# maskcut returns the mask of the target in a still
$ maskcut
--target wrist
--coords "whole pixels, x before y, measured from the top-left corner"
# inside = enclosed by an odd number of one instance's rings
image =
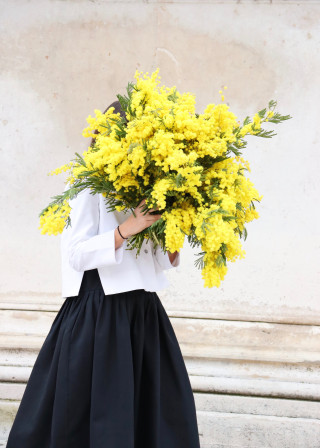
[[[119,233],[118,228],[116,228],[114,229],[115,245],[115,249],[117,249],[123,246],[123,244],[125,240],[121,237]]]
[[[126,227],[122,224],[118,226],[119,231],[117,232],[119,233],[120,230],[120,236],[124,237],[123,238],[123,242],[125,238],[126,239],[127,239],[131,237],[132,235],[127,231]]]

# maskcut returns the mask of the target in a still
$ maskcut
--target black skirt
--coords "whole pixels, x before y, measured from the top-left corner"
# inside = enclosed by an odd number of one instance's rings
[[[36,359],[8,438],[7,448],[200,448],[196,411],[193,393],[184,361],[173,327],[157,293],[140,289],[105,296],[97,269],[92,269],[84,273],[79,295],[66,298],[56,316]]]

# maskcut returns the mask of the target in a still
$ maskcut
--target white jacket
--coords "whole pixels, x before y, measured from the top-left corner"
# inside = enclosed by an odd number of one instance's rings
[[[129,213],[106,211],[106,199],[100,194],[93,194],[91,190],[85,188],[74,198],[69,201],[71,225],[64,229],[61,236],[62,297],[78,296],[84,271],[97,268],[105,295],[143,288],[147,291],[157,291],[169,286],[169,282],[163,271],[180,265],[180,252],[172,265],[167,254],[163,252],[159,245],[156,250],[150,241],[143,243],[140,253],[136,258],[137,249],[127,250],[127,239],[119,248],[115,249],[115,242],[114,231],[118,225],[125,221],[129,217]],[[66,184],[65,190],[69,188],[69,184]]]

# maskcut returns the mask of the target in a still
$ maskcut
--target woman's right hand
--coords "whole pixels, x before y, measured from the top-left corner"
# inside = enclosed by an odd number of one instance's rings
[[[130,237],[140,232],[146,228],[150,226],[159,219],[161,219],[162,215],[158,214],[151,215],[150,213],[158,210],[160,208],[153,208],[146,211],[148,212],[142,212],[142,209],[145,204],[146,199],[143,199],[140,203],[135,209],[134,212],[136,216],[132,213],[119,227],[121,234],[126,238]]]

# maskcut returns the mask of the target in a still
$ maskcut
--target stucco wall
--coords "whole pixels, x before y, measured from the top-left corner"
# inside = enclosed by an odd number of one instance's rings
[[[202,112],[206,104],[220,101],[219,90],[226,84],[225,101],[240,120],[267,106],[269,99],[278,100],[278,111],[294,118],[279,125],[268,124],[278,135],[269,140],[251,136],[243,155],[251,164],[249,176],[264,198],[256,205],[261,217],[247,225],[248,237],[243,244],[247,257],[229,265],[229,271],[220,288],[204,289],[200,271],[195,270],[193,252],[187,245],[182,251],[181,267],[167,273],[172,286],[159,294],[167,310],[179,340],[195,395],[202,448],[240,447],[309,448],[318,446],[320,433],[320,383],[319,217],[319,99],[318,76],[320,72],[319,41],[320,1],[114,1],[0,0],[1,16],[0,25],[1,169],[0,184],[1,230],[0,336],[0,447],[4,444],[39,349],[61,304],[60,237],[40,235],[38,214],[53,196],[63,190],[64,175],[48,177],[48,172],[69,161],[75,153],[85,151],[89,142],[81,135],[88,115],[109,105],[134,77],[135,70],[152,73],[159,66],[163,83],[196,94],[198,111]]]
[[[220,101],[219,89],[226,84],[225,101],[241,120],[267,105],[270,99],[277,99],[279,112],[293,115],[293,120],[274,127],[278,135],[270,140],[252,137],[244,154],[251,164],[250,178],[264,197],[258,208],[261,218],[248,224],[249,239],[243,243],[247,258],[230,265],[228,274],[220,289],[203,289],[200,272],[193,268],[193,256],[187,248],[183,251],[181,271],[172,275],[170,294],[183,294],[191,308],[197,307],[201,296],[212,310],[223,310],[224,305],[248,313],[263,306],[266,315],[288,314],[294,307],[294,314],[311,321],[320,319],[319,285],[319,182],[318,120],[319,90],[317,86],[320,8],[318,2],[275,1],[271,2],[230,2],[56,1],[17,1],[1,2],[1,152],[0,192],[2,215],[0,222],[2,238],[1,261],[2,280],[0,288],[1,294],[32,293],[60,293],[60,237],[41,236],[38,228],[38,213],[63,186],[63,175],[48,177],[48,172],[71,159],[75,151],[82,152],[87,148],[87,140],[80,135],[88,116],[96,108],[103,109],[114,100],[117,93],[124,93],[128,80],[132,81],[136,69],[150,72],[159,67],[163,83],[177,86],[178,90],[193,92],[197,98],[197,109],[201,112],[207,103]]]

